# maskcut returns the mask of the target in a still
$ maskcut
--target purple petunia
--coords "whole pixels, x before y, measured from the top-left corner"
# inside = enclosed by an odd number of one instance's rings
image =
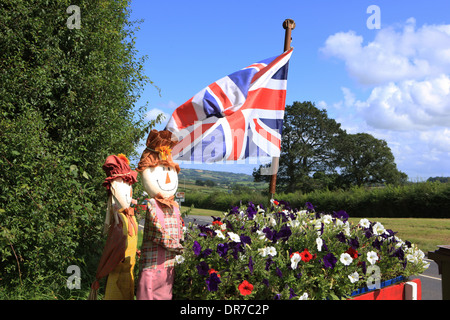
[[[218,289],[218,284],[222,282],[216,272],[212,272],[208,278],[204,281],[206,282],[208,291],[213,292],[217,291]]]
[[[251,274],[253,274],[253,268],[254,264],[251,256],[250,255],[249,260],[248,266]]]
[[[327,253],[323,258],[324,267],[333,269],[337,261],[337,258],[332,254],[334,253]]]
[[[333,212],[333,217],[336,218],[343,220],[345,223],[348,220],[349,216],[346,211],[342,210],[340,210],[336,212]]]
[[[276,268],[276,272],[277,276],[279,276],[281,279],[283,275],[281,271],[277,266]]]
[[[194,241],[193,248],[193,250],[196,256],[199,256],[202,248],[200,244],[196,241]]]
[[[402,248],[398,248],[398,249],[394,251],[394,253],[390,256],[395,257],[396,257],[400,260],[403,261],[405,256],[404,255],[404,250]]]
[[[227,243],[219,243],[217,246],[217,253],[218,253],[220,257],[225,258],[227,254],[229,247]]]
[[[291,299],[296,296],[298,296],[297,293],[296,295],[294,291],[291,287],[289,290],[290,294],[289,299]]]
[[[357,250],[359,248],[359,244],[358,237],[355,236],[355,238],[351,238],[349,242],[350,246],[354,249]]]
[[[344,243],[348,242],[347,241],[346,237],[343,232],[340,232],[340,233],[336,235],[336,237],[340,242]]]
[[[213,252],[211,248],[210,250],[209,248],[204,250],[200,253],[200,257],[203,258],[207,257],[209,255]]]
[[[315,207],[309,202],[305,202],[307,203],[305,204],[307,208],[307,209],[309,212],[313,212],[315,211]]]
[[[198,271],[198,274],[201,275],[207,276],[208,274],[209,269],[210,269],[207,263],[203,261],[198,265],[196,267]]]
[[[247,216],[249,220],[253,220],[254,216],[257,214],[257,210],[252,202],[249,202],[248,205],[246,212],[247,212]]]
[[[266,263],[265,270],[268,271],[269,271],[271,264],[272,264],[275,262],[271,259],[273,258],[269,255],[267,259],[266,258]]]
[[[240,235],[240,239],[241,243],[245,245],[245,244],[249,244],[250,246],[251,242],[251,238],[248,236],[244,235]]]

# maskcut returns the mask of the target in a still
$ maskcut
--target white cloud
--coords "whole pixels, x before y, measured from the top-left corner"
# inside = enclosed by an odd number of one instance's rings
[[[427,77],[434,77],[444,73],[450,73],[450,25],[424,25],[416,30],[414,18],[410,18],[406,22],[401,31],[394,27],[381,28],[376,34],[374,40],[364,45],[363,37],[353,31],[341,32],[332,35],[325,41],[325,45],[320,49],[326,56],[335,57],[343,60],[348,72],[358,83],[366,85],[376,85],[392,81],[399,81],[407,79],[423,79]]]
[[[374,88],[366,101],[355,101],[354,104],[360,114],[371,127],[378,128],[396,130],[427,130],[431,128],[450,125],[450,78],[446,74],[429,80],[420,81],[412,80],[405,80],[398,83],[392,83]],[[344,98],[348,100],[346,97],[349,93],[344,93]]]
[[[152,108],[154,109],[149,110],[146,115],[145,118],[145,120],[149,121],[157,119],[156,118],[159,114],[163,114],[164,117],[163,122],[168,121],[168,120],[170,117],[170,115],[162,110],[157,108]]]
[[[339,33],[329,36],[321,50],[325,55],[342,60],[349,75],[360,85],[371,91],[364,97],[355,89],[341,88],[343,96],[341,101],[329,103],[320,101],[348,133],[366,132],[386,141],[394,154],[399,169],[407,173],[411,179],[442,175],[450,175],[450,25],[426,25],[416,28],[415,20],[411,17],[402,25],[384,27],[377,32],[373,40],[365,43],[364,38],[352,31]]]

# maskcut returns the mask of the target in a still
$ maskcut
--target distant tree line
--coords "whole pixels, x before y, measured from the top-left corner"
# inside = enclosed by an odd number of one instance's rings
[[[216,182],[213,181],[208,179],[209,180],[202,180],[198,179],[195,181],[195,185],[200,186],[206,186],[213,187],[217,185]]]
[[[437,182],[446,183],[450,183],[450,177],[431,177],[426,180],[429,182]]]

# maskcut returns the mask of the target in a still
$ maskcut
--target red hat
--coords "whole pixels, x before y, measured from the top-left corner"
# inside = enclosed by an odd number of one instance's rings
[[[137,182],[137,172],[132,170],[129,165],[129,161],[124,154],[120,154],[116,155],[112,155],[107,157],[104,164],[103,163],[102,169],[106,172],[107,177],[103,183],[103,186],[108,190],[110,189],[110,185],[112,181],[116,179],[121,178],[127,183],[131,185]]]

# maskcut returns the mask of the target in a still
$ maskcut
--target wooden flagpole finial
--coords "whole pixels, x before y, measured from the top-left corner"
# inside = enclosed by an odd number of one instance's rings
[[[291,40],[292,42],[291,32],[294,28],[295,30],[295,21],[291,19],[286,19],[283,23],[282,27],[286,30],[285,33],[284,51],[286,51],[290,49],[291,47]]]

